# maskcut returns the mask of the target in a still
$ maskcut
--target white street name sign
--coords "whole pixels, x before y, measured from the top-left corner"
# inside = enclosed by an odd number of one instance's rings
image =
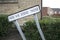
[[[9,23],[10,22],[16,20],[20,18],[21,18],[34,14],[40,12],[39,6],[35,6],[33,7],[32,7],[26,10],[19,12],[18,12],[15,14],[8,16]]]

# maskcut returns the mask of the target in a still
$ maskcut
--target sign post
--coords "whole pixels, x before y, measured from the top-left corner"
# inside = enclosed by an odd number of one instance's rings
[[[42,31],[39,23],[38,20],[37,14],[34,14],[34,19],[36,23],[37,28],[42,39],[43,40],[45,40],[45,38]]]
[[[13,23],[15,24],[17,29],[19,32],[19,33],[21,36],[23,40],[26,40],[25,36],[22,31],[22,30],[17,20],[16,19]]]
[[[34,15],[34,19],[36,23],[37,27],[37,28],[42,39],[43,40],[45,40],[44,36],[39,24],[37,14],[36,13],[40,12],[39,6],[37,4],[36,6],[26,9],[20,12],[20,11],[15,14],[8,16],[8,18],[9,22],[13,21],[17,28],[17,29],[19,32],[23,40],[27,40],[26,39],[25,37],[19,24],[17,21],[17,19],[19,19],[30,15]]]

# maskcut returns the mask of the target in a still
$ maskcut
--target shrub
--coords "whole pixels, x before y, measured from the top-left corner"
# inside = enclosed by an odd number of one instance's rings
[[[27,38],[27,40],[40,40],[41,39],[39,35],[38,31],[36,27],[36,25],[34,21],[28,21],[30,22],[26,22],[24,25],[24,31],[25,35]]]
[[[58,19],[51,19],[45,18],[47,19],[40,20],[39,22],[41,26],[43,32],[45,36],[46,40],[60,40],[60,20]],[[23,26],[24,26],[24,32],[27,38],[27,40],[41,40],[41,39],[39,35],[38,31],[36,27],[36,25],[34,21],[30,21],[26,22]]]
[[[8,32],[8,31],[11,26],[12,28],[12,23],[9,23],[7,17],[7,15],[0,15],[0,36],[4,36],[9,33]]]

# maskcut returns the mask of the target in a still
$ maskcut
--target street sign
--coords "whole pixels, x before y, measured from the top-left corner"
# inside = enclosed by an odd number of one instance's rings
[[[17,20],[17,19],[25,17],[30,15],[34,15],[34,19],[36,23],[37,28],[42,39],[43,40],[45,40],[45,38],[41,29],[40,26],[37,15],[36,13],[40,12],[39,6],[35,6],[33,7],[32,7],[23,11],[19,12],[18,12],[15,14],[8,16],[8,18],[9,22],[13,21],[13,22],[16,26],[16,27],[19,32],[19,33],[21,36],[23,40],[26,40],[25,35],[24,35],[20,26]]]
[[[34,14],[39,12],[40,11],[39,6],[35,6],[35,7],[30,8],[26,10],[22,11],[12,15],[8,16],[8,19],[10,22],[18,19],[21,18]]]

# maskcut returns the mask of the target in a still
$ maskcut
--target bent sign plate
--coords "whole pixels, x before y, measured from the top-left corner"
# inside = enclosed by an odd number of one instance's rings
[[[8,16],[8,19],[10,22],[18,19],[21,18],[34,14],[38,13],[40,11],[39,6],[36,6],[32,7],[28,9],[17,13],[12,15]]]

